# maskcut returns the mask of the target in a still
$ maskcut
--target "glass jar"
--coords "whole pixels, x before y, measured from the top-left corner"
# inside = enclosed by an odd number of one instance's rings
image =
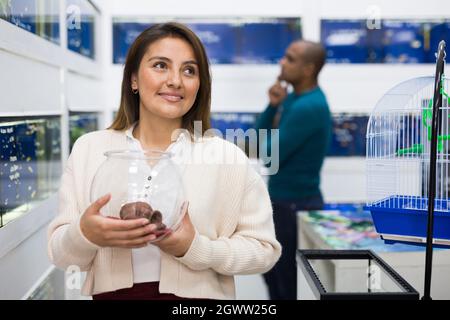
[[[127,219],[146,218],[152,223],[157,224],[156,241],[163,237],[169,231],[176,231],[187,208],[187,204],[181,176],[178,166],[171,159],[172,153],[155,150],[137,151],[131,150],[105,151],[106,160],[99,168],[93,180],[90,193],[91,202],[95,201],[104,195],[110,193],[112,199],[99,211],[102,215],[113,218]]]

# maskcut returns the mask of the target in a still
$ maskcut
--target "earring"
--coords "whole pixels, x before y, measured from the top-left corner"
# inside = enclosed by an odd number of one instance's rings
[[[138,94],[139,90],[138,92],[138,89],[132,89],[133,94],[136,94],[134,95]]]

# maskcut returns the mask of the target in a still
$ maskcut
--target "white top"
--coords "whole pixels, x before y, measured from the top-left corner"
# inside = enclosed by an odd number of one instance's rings
[[[147,246],[142,248],[132,249],[133,282],[134,283],[139,283],[159,281],[160,279],[160,270],[161,260],[160,249],[154,245],[150,244]],[[133,135],[133,131],[137,123],[135,123],[126,131],[127,141],[131,150],[143,151],[142,145],[140,143]],[[169,152],[175,155],[180,151],[182,145],[181,140],[183,135],[180,135],[177,140],[170,144],[168,148],[164,151]]]

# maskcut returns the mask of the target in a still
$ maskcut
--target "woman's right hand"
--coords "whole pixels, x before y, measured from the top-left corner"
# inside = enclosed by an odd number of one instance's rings
[[[86,210],[80,220],[80,227],[83,234],[89,241],[101,247],[111,247],[134,248],[146,247],[150,241],[155,240],[156,236],[153,232],[157,230],[155,224],[150,224],[147,218],[129,220],[125,220],[109,217],[105,217],[100,214],[100,210],[110,199],[112,195],[108,194],[93,202]]]

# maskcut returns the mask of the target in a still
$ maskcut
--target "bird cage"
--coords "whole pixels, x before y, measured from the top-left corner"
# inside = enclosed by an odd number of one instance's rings
[[[434,191],[434,209],[433,246],[450,247],[450,169],[449,165],[450,143],[450,114],[449,79],[442,74],[438,77],[420,77],[403,82],[390,90],[379,100],[369,119],[366,138],[367,208],[371,213],[377,231],[387,243],[401,242],[425,244],[427,239],[427,232],[428,207],[430,191]],[[432,159],[432,135],[433,109],[438,111],[435,149],[435,163]],[[434,190],[430,190],[430,165],[433,161],[435,165]],[[439,100],[439,108],[434,107],[434,100]]]

